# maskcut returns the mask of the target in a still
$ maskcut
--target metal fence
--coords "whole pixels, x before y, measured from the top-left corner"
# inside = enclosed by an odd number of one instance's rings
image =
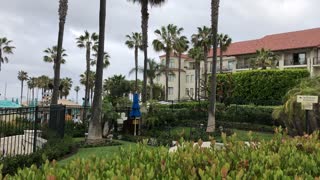
[[[0,159],[4,157],[19,155],[25,155],[30,154],[36,151],[44,146],[48,139],[48,134],[47,136],[48,129],[52,129],[61,137],[63,137],[65,129],[65,121],[84,122],[86,118],[82,116],[87,109],[87,108],[70,107],[62,106],[57,107],[38,107],[16,108],[5,108],[0,109]]]

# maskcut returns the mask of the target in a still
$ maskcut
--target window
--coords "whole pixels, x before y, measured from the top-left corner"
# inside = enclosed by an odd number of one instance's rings
[[[185,93],[186,96],[189,96],[189,90],[190,89],[186,88]]]
[[[173,87],[168,87],[168,95],[173,95],[174,89]]]
[[[175,79],[175,75],[173,74],[169,74],[168,76],[168,80],[169,82],[173,82]]]
[[[307,64],[306,59],[306,53],[296,53],[294,54],[293,55],[293,65],[302,65]]]
[[[169,64],[169,68],[175,68],[174,60],[172,59],[171,59]]]
[[[190,88],[190,96],[193,96],[194,94],[193,88]]]
[[[194,62],[190,62],[189,65],[189,69],[194,70],[195,68],[195,63]]]
[[[191,75],[190,78],[190,83],[193,83],[194,79],[194,75]]]
[[[189,83],[189,77],[191,76],[187,75],[186,78],[186,83]]]
[[[232,70],[234,66],[234,61],[228,61],[228,70]]]

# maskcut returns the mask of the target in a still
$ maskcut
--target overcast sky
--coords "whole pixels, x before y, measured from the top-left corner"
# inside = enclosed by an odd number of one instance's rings
[[[57,44],[58,26],[58,0],[1,0],[0,13],[0,37],[6,37],[14,41],[15,48],[14,55],[9,56],[10,62],[3,65],[0,74],[0,99],[3,99],[5,83],[7,81],[7,97],[19,97],[20,89],[20,84],[16,77],[19,70],[27,71],[30,76],[39,76],[44,74],[53,77],[53,71],[52,64],[43,63],[43,50]],[[229,34],[234,41],[240,41],[258,38],[270,34],[320,27],[319,13],[320,1],[316,0],[221,0],[221,5],[219,23],[219,32]],[[125,45],[125,35],[141,30],[140,26],[141,20],[139,5],[130,3],[126,0],[107,0],[106,45],[106,50],[111,56],[111,65],[105,72],[105,78],[118,74],[128,75],[129,70],[134,67],[133,51],[128,49]],[[85,29],[91,32],[98,32],[99,0],[69,0],[69,10],[65,28],[64,45],[68,55],[66,64],[62,65],[61,76],[73,78],[74,85],[79,85],[79,75],[85,71],[85,50],[76,48],[75,38],[82,34]],[[153,31],[164,25],[172,23],[184,28],[184,34],[189,37],[196,32],[196,28],[203,25],[210,26],[210,0],[169,0],[161,7],[155,7],[150,10],[149,31],[149,44],[155,37]],[[150,45],[149,56],[158,60],[159,53],[155,53]],[[69,98],[74,99],[76,94],[72,91]],[[142,64],[142,55],[139,60]],[[82,92],[85,87],[81,86]]]

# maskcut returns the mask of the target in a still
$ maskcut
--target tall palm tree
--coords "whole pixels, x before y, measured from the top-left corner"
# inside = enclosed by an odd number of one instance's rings
[[[89,75],[88,80],[89,82],[87,88],[88,86],[89,94],[88,92],[89,96],[88,97],[89,101],[87,102],[91,102],[92,105],[93,91],[94,93],[95,79],[95,74],[96,76],[95,72],[91,71],[88,73],[86,72],[80,75],[80,83],[86,87],[87,78],[87,74]]]
[[[23,87],[24,81],[28,80],[28,73],[24,71],[22,71],[22,70],[18,72],[18,78],[21,82],[21,93],[20,100],[20,104],[22,104],[23,94]]]
[[[279,57],[276,55],[270,50],[266,50],[263,48],[261,49],[256,51],[256,57],[251,59],[251,65],[253,69],[261,68],[263,70],[267,69],[267,67],[275,68]]]
[[[49,87],[48,86],[50,82],[50,78],[48,76],[44,75],[41,76],[37,78],[38,80],[37,85],[39,86],[37,87],[41,89],[42,96],[43,96],[45,91],[47,91]]]
[[[188,56],[192,58],[195,62],[195,100],[200,99],[200,93],[199,95],[200,89],[200,63],[204,58],[204,56],[203,51],[201,47],[192,47],[188,52]]]
[[[163,4],[167,0],[127,0],[135,3],[139,3],[141,6],[141,17],[142,23],[141,21],[142,35],[142,41],[143,41],[142,45],[144,53],[144,69],[142,95],[142,102],[145,103],[147,99],[147,71],[146,73],[148,58],[148,50],[147,52],[148,46],[148,24],[149,18],[148,5],[153,6],[159,6]]]
[[[180,101],[181,91],[180,93],[181,85],[181,59],[182,53],[183,53],[188,50],[189,46],[188,47],[189,42],[186,36],[180,36],[175,43],[174,48],[175,54],[178,55],[178,86],[178,101]]]
[[[63,51],[63,45],[64,27],[65,25],[68,8],[68,0],[59,0],[59,11],[58,9],[59,15],[59,31],[58,35],[57,52],[57,56],[55,60],[54,77],[54,84],[52,96],[51,104],[57,104],[58,102],[59,95],[60,77],[60,67]]]
[[[88,142],[95,143],[100,142],[102,139],[102,129],[101,125],[102,111],[102,100],[103,78],[103,69],[105,50],[104,52],[105,35],[105,31],[106,9],[106,0],[100,0],[100,4],[99,25],[99,36],[98,53],[96,69],[95,84],[94,96],[92,108],[92,118],[89,123],[88,137],[87,140]]]
[[[53,46],[52,48],[48,48],[43,51],[46,55],[43,57],[43,61],[49,63],[53,63],[53,69],[55,70],[56,65],[55,60],[57,57],[57,46]],[[60,64],[65,64],[66,62],[67,61],[63,58],[69,56],[66,54],[66,50],[64,49],[62,49],[62,55],[61,53],[62,60],[61,58]]]
[[[204,96],[206,99],[207,95],[207,90],[206,92],[208,81],[207,82],[208,74],[208,53],[210,49],[211,45],[212,37],[212,32],[211,28],[204,26],[201,28],[202,27],[198,27],[198,33],[192,35],[192,41],[196,47],[197,46],[198,46],[203,48],[204,60]]]
[[[27,82],[28,87],[32,92],[32,101],[34,101],[34,90],[36,87],[37,82],[37,78],[35,77],[31,77]]]
[[[108,52],[104,52],[103,68],[105,69],[109,67],[110,66],[110,62],[109,59],[111,58]],[[94,51],[93,55],[95,58],[96,59],[91,59],[90,65],[93,66],[95,66],[97,62],[98,46],[93,46],[93,51]]]
[[[72,79],[67,77],[68,78],[65,78],[61,79],[61,86],[62,86],[60,94],[60,97],[62,100],[63,96],[66,100],[67,98],[70,93],[70,91],[72,87],[73,82]]]
[[[131,36],[129,35],[125,36],[127,37],[127,41],[125,43],[129,49],[134,49],[135,65],[135,90],[137,93],[138,85],[138,53],[139,49],[142,49],[142,34],[137,32],[133,32]]]
[[[86,72],[88,73],[91,71],[90,68],[91,62],[90,64],[91,58],[91,50],[93,50],[93,47],[96,47],[98,42],[99,36],[98,34],[94,33],[90,34],[87,30],[86,32],[85,30],[84,35],[82,35],[77,38],[76,37],[77,42],[77,46],[80,48],[85,48],[86,50]],[[84,104],[85,108],[88,104],[89,94],[88,82],[89,84],[89,79],[86,80],[85,93],[85,99]],[[87,76],[85,77],[89,77],[89,76],[87,73]]]
[[[1,38],[0,39],[0,70],[1,72],[1,68],[2,64],[10,62],[9,61],[9,60],[7,56],[3,56],[6,54],[13,54],[13,49],[15,49],[15,47],[10,45],[13,41],[11,40],[9,40],[5,37]]]
[[[218,34],[217,41],[218,39],[218,44],[220,48],[220,73],[223,73],[223,53],[227,51],[228,47],[231,45],[232,41],[232,39],[226,34]]]
[[[80,91],[80,87],[79,86],[75,86],[74,90],[76,91],[76,102],[78,105],[78,92]]]
[[[206,131],[210,133],[215,131],[215,121],[216,103],[216,91],[217,85],[216,80],[216,76],[217,56],[217,47],[218,43],[217,36],[218,26],[219,12],[219,8],[220,0],[211,0],[211,16],[212,36],[213,53],[212,64],[212,74],[210,83],[211,85],[210,103],[208,113],[208,122]]]
[[[181,33],[183,30],[183,28],[179,28],[176,26],[172,24],[167,25],[169,26],[162,26],[160,30],[158,28],[155,32],[155,33],[158,37],[158,39],[155,39],[153,42],[153,46],[155,51],[159,52],[164,51],[166,54],[166,69],[167,69],[165,74],[166,82],[165,100],[168,101],[168,77],[169,69],[170,57],[170,53],[172,53],[175,45],[179,38]]]

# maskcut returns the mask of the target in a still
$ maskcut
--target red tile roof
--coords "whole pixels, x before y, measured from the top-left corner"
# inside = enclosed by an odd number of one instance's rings
[[[229,56],[252,54],[256,52],[256,50],[263,48],[272,50],[273,51],[277,51],[295,49],[303,48],[320,47],[320,28],[311,29],[299,31],[283,33],[280,34],[268,35],[260,39],[247,41],[238,42],[232,43],[226,52],[224,52],[224,55]],[[209,53],[209,57],[213,56],[212,48]],[[220,53],[218,48],[218,57]]]
[[[188,55],[184,54],[182,54],[182,58],[185,59],[189,59]],[[170,56],[171,57],[178,57],[175,53],[171,53]],[[166,54],[162,55],[159,57],[162,58],[166,56]]]

